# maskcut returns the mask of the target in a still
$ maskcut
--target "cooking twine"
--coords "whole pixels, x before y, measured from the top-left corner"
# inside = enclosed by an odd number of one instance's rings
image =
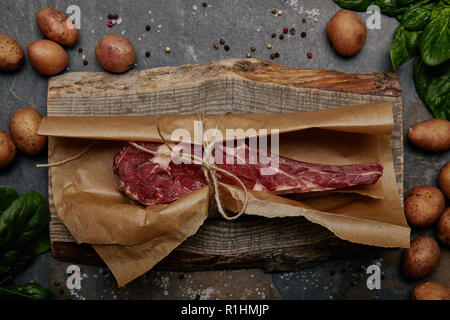
[[[223,218],[230,221],[239,218],[245,211],[248,205],[248,200],[249,196],[247,188],[241,179],[234,174],[215,165],[213,155],[213,151],[216,140],[215,134],[208,138],[203,135],[202,139],[203,153],[203,157],[199,157],[194,154],[185,155],[184,153],[178,157],[191,161],[194,160],[200,164],[209,188],[213,190],[215,202],[219,211]],[[223,173],[237,181],[241,186],[245,195],[244,203],[242,208],[235,216],[229,216],[223,207],[220,195],[219,184],[217,172]],[[134,142],[127,142],[138,150],[154,155],[165,156],[172,156],[173,149],[162,134],[159,125],[158,118],[156,118],[156,125],[158,133],[163,143],[171,152],[159,152],[150,150]],[[37,167],[50,167],[62,165],[79,158],[85,154],[92,148],[96,141],[94,140],[79,153],[71,157],[61,161],[47,164],[38,164]],[[205,118],[205,113],[200,114],[196,114],[198,120],[202,126],[202,132],[204,132]],[[225,116],[231,112],[227,112],[221,114],[217,120],[215,130],[219,128],[220,124]]]

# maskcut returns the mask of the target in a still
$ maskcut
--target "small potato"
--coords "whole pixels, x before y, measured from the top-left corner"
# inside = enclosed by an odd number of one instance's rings
[[[436,241],[432,238],[428,236],[420,236],[412,241],[409,248],[403,252],[402,269],[405,276],[412,279],[419,279],[431,273],[438,265],[440,258],[440,250]]]
[[[435,152],[444,151],[450,149],[450,122],[446,120],[442,119],[431,119],[433,120],[424,121],[416,123],[409,129],[408,136],[409,141],[416,146],[422,149]]]
[[[6,35],[0,34],[0,70],[3,71],[9,71],[9,72],[18,70],[23,64],[24,60],[24,53],[20,45],[12,38]]]
[[[73,46],[77,42],[78,38],[78,31],[72,21],[67,14],[59,10],[51,8],[45,8],[38,11],[36,16],[37,24],[42,33],[49,39],[57,42],[63,45],[68,46]]]
[[[447,208],[444,212],[440,217],[437,224],[437,237],[440,242],[446,245],[450,245],[450,208]]]
[[[446,197],[446,198],[450,200],[450,162],[447,162],[443,167],[440,172],[438,181],[440,188]]]
[[[28,58],[32,66],[40,73],[44,75],[50,76],[58,74],[66,68],[68,64],[68,56],[64,49],[60,45],[53,41],[43,39],[45,40],[39,40],[32,43],[27,46]]]
[[[135,49],[132,43],[126,38],[122,36],[114,34],[108,34],[99,40],[96,46],[95,53],[98,63],[107,71],[115,73],[121,73],[126,71],[133,67],[136,56]]]
[[[38,135],[37,133],[42,117],[38,111],[29,107],[16,110],[9,121],[9,127],[13,141],[20,150],[29,155],[34,155],[40,152],[46,146],[47,137]]]
[[[412,300],[450,300],[450,287],[445,284],[439,282],[433,281],[429,281],[431,282],[426,282],[422,283],[415,287],[412,293]]]
[[[430,225],[438,219],[445,207],[445,200],[444,196],[440,190],[432,186],[423,185],[425,186],[418,186],[412,189],[407,195],[404,204],[405,209],[405,214],[409,224],[416,227],[425,227]]]
[[[354,56],[362,49],[365,43],[367,34],[366,26],[360,17],[352,11],[346,10],[340,10],[330,19],[326,27],[327,36],[335,50],[340,54],[344,56]]]
[[[12,163],[16,155],[16,146],[15,146],[13,141],[9,134],[4,131],[0,131],[0,168],[4,168]]]

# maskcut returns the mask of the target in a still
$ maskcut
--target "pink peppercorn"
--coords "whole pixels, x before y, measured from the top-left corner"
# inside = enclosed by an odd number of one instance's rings
[[[113,17],[115,18],[113,19],[117,19],[119,15],[116,13],[115,13]]]
[[[289,29],[288,31],[288,28],[284,28],[283,31],[285,34],[288,33]]]
[[[112,21],[108,21],[107,23],[108,27],[112,27],[113,25]]]
[[[313,53],[309,52],[308,51],[307,56],[310,60],[312,58],[312,54]]]

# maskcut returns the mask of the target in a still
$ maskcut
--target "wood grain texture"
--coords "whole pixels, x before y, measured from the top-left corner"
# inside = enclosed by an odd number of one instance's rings
[[[204,64],[131,71],[122,75],[86,72],[70,73],[51,78],[48,86],[47,111],[49,116],[80,115],[145,115],[154,114],[207,112],[216,113],[227,111],[257,113],[267,113],[309,111],[351,105],[387,101],[393,103],[394,125],[392,140],[394,164],[400,196],[403,200],[403,161],[401,89],[396,73],[371,73],[351,74],[325,70],[297,69],[254,59],[228,59]],[[209,270],[231,268],[260,267],[267,271],[290,271],[309,267],[332,258],[354,255],[368,249],[364,246],[352,244],[337,238],[328,230],[303,218],[266,219],[261,217],[243,217],[237,221],[229,222],[219,219],[208,219],[196,234],[188,239],[157,265],[156,269],[184,271]],[[77,263],[102,264],[101,260],[88,244],[77,245],[71,235],[57,217],[52,197],[52,190],[49,178],[49,198],[52,217],[50,225],[52,252],[56,258]]]

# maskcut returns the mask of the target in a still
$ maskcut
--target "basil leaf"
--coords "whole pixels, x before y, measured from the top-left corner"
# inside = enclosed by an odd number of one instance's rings
[[[394,39],[391,43],[390,48],[390,52],[391,60],[393,67],[394,71],[396,71],[400,65],[404,63],[414,57],[418,52],[418,42],[421,32],[422,31],[409,31],[404,28],[406,27],[402,25],[395,30]]]
[[[47,226],[50,220],[50,214],[47,202],[42,195],[34,191],[30,191],[14,201],[7,209],[0,214],[0,252],[4,252],[13,249],[22,247],[24,245],[30,240],[42,232]]]
[[[429,66],[437,66],[447,61],[450,57],[450,29],[449,25],[450,21],[450,15],[442,14],[435,19],[430,21],[425,28],[419,40],[419,46],[422,58],[425,64]]]
[[[13,201],[17,199],[19,197],[17,193],[13,188],[5,186],[0,186],[0,214],[7,208],[11,205]]]
[[[43,287],[36,283],[30,283],[21,285],[5,287],[0,287],[0,297],[5,299],[34,300],[48,300],[54,297],[53,293],[48,289]]]
[[[433,3],[424,6],[418,5],[412,6],[408,8],[408,9],[399,19],[406,28],[410,30],[422,30],[426,26],[429,21],[434,4]]]
[[[343,8],[346,9],[358,11],[366,11],[369,6],[375,1],[372,0],[334,0],[335,2]]]

